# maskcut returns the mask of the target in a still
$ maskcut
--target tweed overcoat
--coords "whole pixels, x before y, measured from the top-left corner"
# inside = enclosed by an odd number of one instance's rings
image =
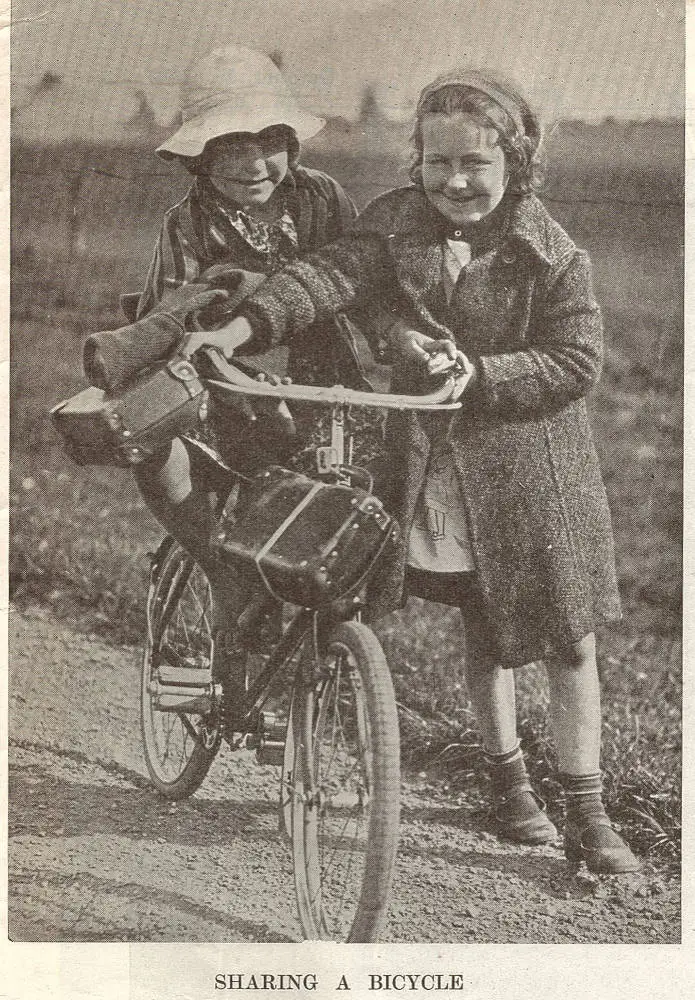
[[[501,664],[517,667],[584,637],[599,624],[620,617],[609,510],[588,420],[585,396],[599,376],[602,360],[602,321],[592,290],[589,260],[533,195],[504,197],[509,220],[503,238],[463,269],[448,304],[441,292],[443,240],[451,226],[429,204],[422,190],[414,186],[388,192],[366,207],[354,234],[291,266],[264,283],[241,307],[255,330],[254,349],[291,338],[307,324],[356,302],[375,298],[434,337],[451,336],[476,365],[479,377],[458,414],[429,416],[397,413],[388,418],[386,437],[389,476],[382,492],[403,529],[399,549],[385,560],[372,589],[371,611],[375,617],[402,604],[406,548],[425,474],[433,435],[446,435],[461,482],[478,578]],[[393,370],[393,391],[423,391],[422,376],[412,369]]]

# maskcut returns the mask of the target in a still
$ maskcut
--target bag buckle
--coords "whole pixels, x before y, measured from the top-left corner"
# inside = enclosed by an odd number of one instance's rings
[[[171,376],[183,384],[188,393],[189,397],[193,398],[199,393],[200,389],[199,375],[195,367],[189,359],[180,357],[176,357],[167,363],[167,368]]]
[[[193,365],[188,359],[182,358],[174,358],[169,362],[167,366],[172,376],[183,382],[188,382],[199,379],[197,371]]]
[[[320,446],[316,448],[316,458],[318,473],[320,475],[325,475],[338,473],[340,469],[340,464],[337,449],[331,446]]]

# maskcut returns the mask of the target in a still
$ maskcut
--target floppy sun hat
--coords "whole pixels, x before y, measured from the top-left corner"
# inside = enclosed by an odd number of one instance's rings
[[[214,50],[193,68],[182,89],[182,126],[155,151],[164,158],[200,156],[207,142],[215,138],[235,132],[257,133],[273,125],[286,125],[294,131],[300,141],[315,135],[323,128],[325,121],[300,107],[288,89],[278,68],[268,56],[251,49],[233,45]]]

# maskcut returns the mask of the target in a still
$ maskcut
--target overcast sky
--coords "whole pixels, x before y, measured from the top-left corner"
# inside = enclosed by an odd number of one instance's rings
[[[396,118],[408,117],[420,87],[443,69],[462,63],[500,68],[516,77],[548,118],[567,116],[589,118],[671,116],[682,114],[683,33],[681,5],[675,0],[425,0],[343,0],[330,5],[324,0],[110,0],[14,0],[13,73],[16,100],[48,70],[62,75],[65,82],[83,93],[85,102],[67,125],[78,129],[86,110],[96,122],[110,104],[113,113],[137,86],[145,87],[162,119],[171,118],[179,98],[174,84],[183,78],[188,64],[216,45],[234,41],[284,53],[286,75],[306,104],[321,113],[354,116],[365,80],[375,84],[385,109]]]

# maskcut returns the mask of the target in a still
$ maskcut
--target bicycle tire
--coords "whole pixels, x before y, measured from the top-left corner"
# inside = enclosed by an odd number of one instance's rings
[[[203,682],[209,682],[212,658],[211,596],[209,583],[203,571],[177,542],[166,538],[154,559],[147,604],[147,634],[142,660],[141,679],[140,718],[145,762],[150,779],[157,790],[168,799],[181,800],[193,794],[203,782],[220,746],[221,726],[217,710],[204,714],[158,710],[152,688],[161,660],[174,654],[188,668],[204,670]]]
[[[396,704],[391,677],[382,648],[371,630],[359,622],[345,622],[334,628],[319,655],[311,639],[305,640],[305,661],[299,669],[292,716],[294,760],[288,783],[291,800],[291,829],[296,894],[301,926],[306,938],[359,942],[376,941],[387,911],[398,840],[400,793],[399,735]]]

